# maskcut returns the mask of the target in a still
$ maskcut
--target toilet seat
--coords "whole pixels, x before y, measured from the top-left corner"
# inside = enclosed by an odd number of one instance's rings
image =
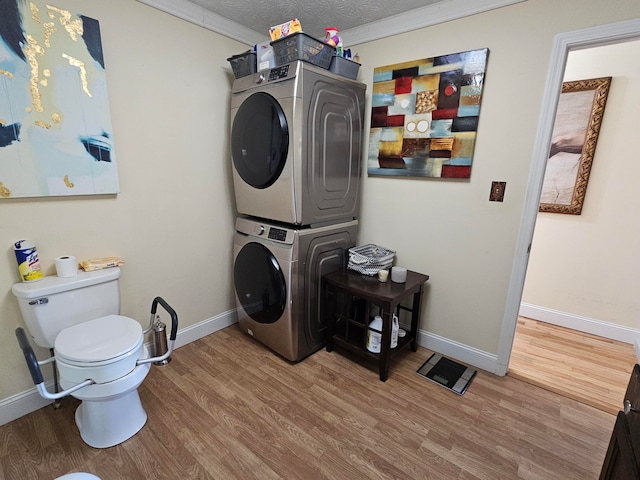
[[[143,350],[143,334],[141,325],[135,320],[128,317],[117,315],[109,315],[63,329],[56,338],[54,347],[55,356],[60,376],[71,382],[80,383],[87,379],[93,380],[97,383],[110,382],[127,374],[132,371],[141,355]]]
[[[71,395],[80,400],[100,401],[118,396],[131,391],[137,389],[149,373],[152,364],[148,363],[147,364],[137,365],[132,371],[121,377],[113,381],[93,384],[73,392]],[[68,389],[77,383],[69,382],[65,377],[60,377],[60,386],[64,389]],[[144,347],[145,355],[149,353]]]

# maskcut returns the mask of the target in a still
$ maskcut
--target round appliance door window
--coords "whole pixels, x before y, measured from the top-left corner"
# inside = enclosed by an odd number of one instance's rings
[[[283,169],[286,161],[289,145],[289,131],[285,115],[281,107],[275,98],[265,92],[259,92],[251,95],[239,107],[232,125],[232,159],[236,170],[244,181],[255,188],[262,189],[269,187],[277,180]]]
[[[268,324],[276,322],[283,314],[286,304],[286,285],[284,275],[277,260],[268,249],[259,243],[252,242],[247,244],[241,249],[236,258],[234,268],[234,280],[237,297],[246,313],[256,322]]]

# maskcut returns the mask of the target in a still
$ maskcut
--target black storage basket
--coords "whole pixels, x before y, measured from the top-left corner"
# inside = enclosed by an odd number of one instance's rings
[[[256,68],[257,56],[255,52],[251,51],[246,52],[241,54],[235,55],[226,60],[230,62],[235,78],[240,78],[251,74],[256,73]]]
[[[302,32],[297,32],[286,37],[274,41],[270,43],[274,50],[276,65],[280,66],[297,60],[301,60],[315,65],[325,69],[329,68],[331,61],[336,49],[332,46],[310,36]]]

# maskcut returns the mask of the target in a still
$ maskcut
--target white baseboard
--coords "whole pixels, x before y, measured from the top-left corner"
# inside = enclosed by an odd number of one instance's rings
[[[497,355],[488,353],[437,335],[423,330],[419,330],[417,343],[421,346],[450,358],[483,370],[493,373],[497,373]]]
[[[204,337],[238,322],[236,309],[233,309],[185,328],[179,331],[176,339],[175,348],[178,348],[192,342]]]
[[[40,396],[36,388],[33,388],[4,399],[0,400],[0,425],[3,425],[46,406],[53,402]],[[179,330],[176,338],[175,347],[176,349],[224,328],[237,322],[237,311],[233,309],[185,328]],[[46,383],[48,390],[53,391],[53,381]],[[175,355],[179,355],[178,351]]]
[[[0,425],[3,425],[34,411],[38,410],[54,402],[39,395],[35,387],[31,389],[4,399],[0,402]],[[53,391],[53,381],[46,383],[47,389]]]
[[[599,320],[529,304],[521,303],[519,315],[525,317],[559,326],[626,343],[634,344],[636,342],[640,342],[640,330]]]

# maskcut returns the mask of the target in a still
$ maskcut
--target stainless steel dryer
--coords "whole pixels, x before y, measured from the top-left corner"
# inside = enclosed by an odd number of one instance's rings
[[[232,87],[231,114],[231,136],[234,189],[238,213],[298,225],[308,225],[358,218],[365,98],[365,85],[301,61],[296,62],[236,79]]]
[[[358,221],[354,220],[347,222],[314,228],[295,228],[291,226],[263,222],[254,218],[238,217],[236,221],[236,231],[234,237],[234,280],[240,328],[288,360],[299,361],[322,347],[325,343],[326,323],[322,320],[320,291],[322,275],[344,267],[347,262],[348,249],[355,246]]]

